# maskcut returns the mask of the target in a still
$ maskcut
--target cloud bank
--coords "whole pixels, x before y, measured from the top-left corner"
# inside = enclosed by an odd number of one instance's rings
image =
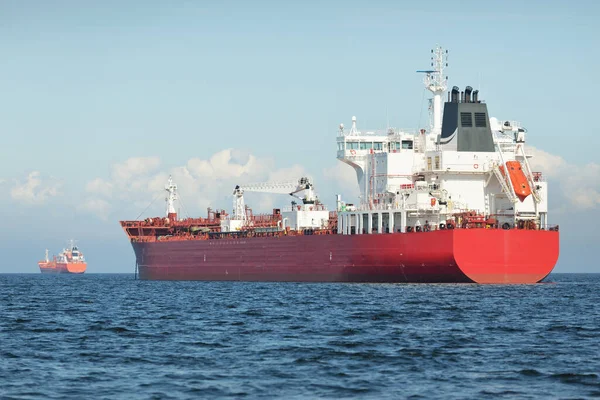
[[[148,215],[163,214],[165,192],[164,188],[169,175],[179,187],[181,214],[192,216],[204,215],[206,208],[210,207],[232,211],[232,192],[235,185],[259,182],[280,182],[294,180],[304,176],[310,176],[303,166],[296,164],[277,169],[274,162],[271,158],[260,158],[250,153],[234,149],[224,149],[206,159],[194,158],[190,159],[183,165],[161,170],[161,160],[156,157],[136,157],[113,165],[109,179],[96,178],[88,182],[86,186],[84,199],[79,207],[80,211],[92,213],[105,220],[113,213],[118,213],[118,217],[136,218],[140,211],[146,210]],[[334,199],[332,191],[339,191],[346,187],[352,187],[358,194],[358,187],[353,169],[338,162],[335,166],[324,169],[318,181],[314,181],[317,192],[326,203],[332,204]],[[269,212],[272,208],[286,205],[292,198],[267,194],[247,193],[246,202],[257,212]],[[117,211],[128,207],[131,213],[125,216]],[[347,188],[343,192],[349,193]]]
[[[13,200],[19,203],[30,205],[40,205],[45,204],[48,199],[60,195],[61,182],[51,178],[42,179],[41,173],[38,171],[31,171],[24,181],[16,180],[14,185],[10,191],[10,195]]]
[[[561,206],[558,208],[563,211],[572,209],[581,211],[595,209],[600,207],[600,164],[592,162],[585,165],[576,165],[568,162],[561,157],[530,146],[528,148],[533,157],[530,161],[531,169],[541,171],[550,183],[550,190],[553,185],[557,185],[561,198]],[[554,201],[551,199],[551,206]]]
[[[280,182],[293,180],[310,175],[302,165],[294,164],[278,168],[272,158],[261,158],[247,152],[231,148],[222,150],[205,159],[192,157],[182,165],[164,168],[159,157],[133,157],[113,165],[107,178],[96,177],[86,183],[84,192],[71,194],[77,201],[76,209],[80,212],[94,215],[104,220],[119,218],[136,218],[141,213],[147,215],[162,215],[164,211],[165,184],[170,174],[178,185],[181,200],[180,211],[183,215],[204,216],[208,207],[232,211],[232,191],[235,185],[259,182]],[[600,210],[600,164],[591,162],[585,165],[575,165],[558,156],[529,146],[529,151],[534,157],[529,161],[535,171],[542,171],[549,184],[553,196],[550,202],[552,212],[569,212]],[[46,204],[50,199],[61,195],[62,183],[56,179],[45,177],[38,171],[33,171],[21,180],[0,180],[0,184],[7,188],[13,201],[23,204],[40,206]],[[331,166],[322,169],[313,180],[317,192],[323,202],[333,207],[335,194],[341,193],[346,201],[356,201],[359,193],[355,172],[352,168],[336,160]],[[246,193],[247,203],[257,212],[268,212],[273,208],[287,205],[292,199],[288,196],[253,193]]]

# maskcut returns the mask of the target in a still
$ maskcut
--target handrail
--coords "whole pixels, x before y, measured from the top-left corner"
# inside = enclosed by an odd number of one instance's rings
[[[336,229],[306,229],[297,231],[289,229],[270,232],[260,232],[246,231],[193,235],[148,236],[136,236],[130,237],[131,242],[137,243],[160,242],[183,241],[195,241],[232,240],[260,238],[268,237],[279,238],[290,236],[334,235],[338,234]],[[484,220],[467,221],[464,226],[458,225],[451,229],[442,229],[437,225],[433,224],[428,226],[425,231],[419,232],[407,232],[403,233],[395,232],[370,233],[383,235],[394,234],[424,234],[424,233],[442,230],[481,229],[489,230],[493,229],[502,230],[525,230],[548,231],[559,231],[559,225],[555,225],[545,224],[545,226],[535,226],[534,228],[525,224],[521,227],[516,225],[507,229],[497,224],[489,224]],[[425,229],[423,224],[420,229]]]

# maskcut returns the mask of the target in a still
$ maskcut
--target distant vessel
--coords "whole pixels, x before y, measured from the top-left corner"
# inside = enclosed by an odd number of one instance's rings
[[[72,240],[68,249],[63,249],[61,253],[57,256],[53,256],[51,260],[49,258],[48,251],[46,248],[45,259],[38,262],[41,273],[60,273],[83,274],[86,270],[87,264],[83,254],[73,242]]]

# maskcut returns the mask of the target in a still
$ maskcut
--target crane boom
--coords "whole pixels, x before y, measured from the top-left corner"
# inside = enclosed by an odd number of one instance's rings
[[[282,194],[288,194],[302,200],[304,204],[313,204],[317,201],[317,197],[313,190],[313,186],[308,177],[303,177],[295,182],[271,182],[242,185],[237,185],[233,192],[233,218],[246,221],[247,217],[243,195],[244,191],[252,192],[256,192]]]
[[[260,183],[245,185],[240,185],[239,188],[244,191],[254,192],[277,193],[284,194],[288,194],[295,190],[298,186],[298,182],[290,181],[289,182],[269,183]]]

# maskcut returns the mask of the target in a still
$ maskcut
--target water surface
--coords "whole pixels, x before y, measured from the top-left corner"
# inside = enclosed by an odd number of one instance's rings
[[[239,397],[258,398],[459,398],[581,398],[600,397],[600,310],[598,306],[600,274],[553,274],[545,284],[532,285],[408,284],[347,284],[135,281],[132,275],[20,275],[0,274],[0,395],[6,398],[188,398]]]

